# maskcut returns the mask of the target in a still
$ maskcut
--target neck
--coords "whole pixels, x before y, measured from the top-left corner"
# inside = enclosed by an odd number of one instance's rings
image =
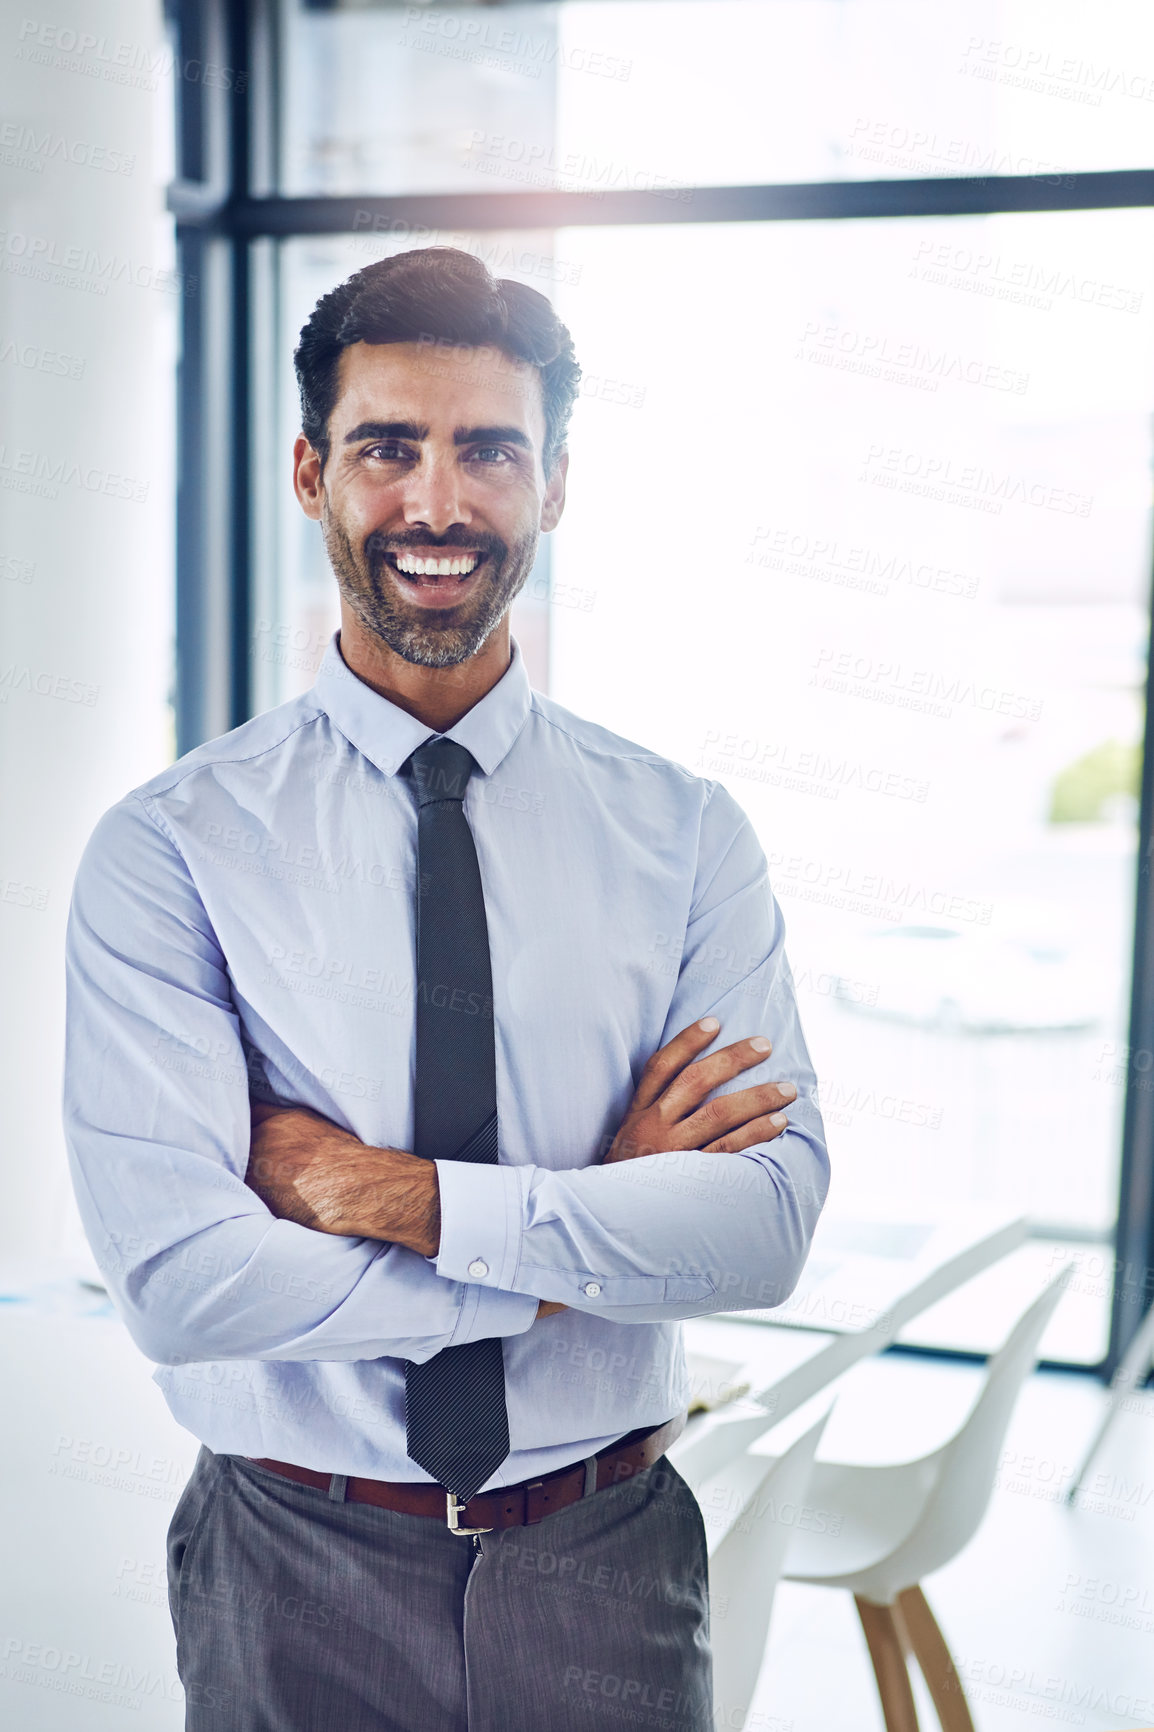
[[[342,602],[339,650],[346,665],[366,685],[438,733],[446,732],[500,681],[510,664],[512,653],[507,613],[482,647],[465,661],[453,667],[433,668],[408,662],[368,630]]]

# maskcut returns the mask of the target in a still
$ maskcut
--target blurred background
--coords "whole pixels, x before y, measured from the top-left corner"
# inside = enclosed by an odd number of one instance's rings
[[[953,1217],[1026,1218],[1026,1240],[978,1281],[922,1311],[900,1334],[905,1346],[977,1358],[1003,1338],[1008,1310],[1059,1264],[1076,1269],[1042,1344],[1048,1364],[1111,1372],[1148,1306],[1154,1176],[1154,976],[1147,917],[1153,810],[1143,762],[1150,625],[1154,318],[1154,15],[1146,5],[973,0],[605,0],[429,4],[105,0],[98,14],[69,1],[0,22],[2,495],[0,703],[5,959],[1,1247],[13,1292],[85,1266],[59,1131],[63,927],[78,854],[101,811],[177,754],[307,687],[339,615],[320,539],[291,496],[289,452],[299,424],[290,352],[315,299],[367,262],[416,245],[456,245],[548,295],[572,331],[585,375],[572,429],[569,506],[516,606],[513,627],[541,691],[728,787],[752,818],[770,862],[829,1134],[837,1206],[923,1232]]]

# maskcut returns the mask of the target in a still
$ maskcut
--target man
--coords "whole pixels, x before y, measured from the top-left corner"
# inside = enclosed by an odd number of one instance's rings
[[[677,1319],[782,1302],[795,1284],[828,1183],[821,1124],[764,857],[747,820],[725,790],[532,692],[507,612],[564,505],[566,428],[579,377],[569,336],[542,297],[453,250],[429,248],[368,266],[319,302],[296,353],[303,412],[293,479],[302,510],[320,525],[341,596],[341,623],[310,692],[189,754],[104,815],[81,864],[70,923],[66,1118],[77,1193],[97,1260],[177,1419],[204,1444],[169,1530],[170,1596],[191,1728],[232,1732],[566,1732],[599,1708],[694,1732],[712,1724],[704,1531],[698,1507],[664,1457],[687,1405]]]

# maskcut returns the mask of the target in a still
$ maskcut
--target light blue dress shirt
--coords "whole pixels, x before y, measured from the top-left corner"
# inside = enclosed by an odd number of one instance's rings
[[[65,1121],[77,1199],[98,1264],[176,1419],[214,1451],[277,1458],[324,1471],[427,1482],[405,1451],[404,1364],[477,1337],[503,1337],[512,1451],[489,1487],[539,1476],[685,1408],[687,1384],[677,1319],[781,1304],[797,1281],[829,1180],[822,1125],[764,854],[745,815],[724,788],[567,710],[531,688],[518,644],[502,679],[447,733],[477,760],[464,800],[483,879],[492,960],[500,1153],[497,1167],[438,1161],[443,1236],[435,1259],[380,1241],[323,1234],[274,1217],[246,1184],[252,1092],[312,1108],[372,1145],[413,1146],[416,805],[399,767],[433,731],[362,683],[347,667],[333,638],[312,690],[190,753],[114,806],[96,826],[77,875],[69,924]],[[715,1046],[765,1032],[775,1050],[722,1091],[787,1078],[799,1089],[785,1134],[734,1156],[675,1151],[602,1166],[649,1056],[683,1027],[711,1012],[722,1022]],[[562,1301],[570,1310],[536,1321],[538,1299]]]

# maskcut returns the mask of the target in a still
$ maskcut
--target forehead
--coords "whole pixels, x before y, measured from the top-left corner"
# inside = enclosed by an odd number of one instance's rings
[[[542,380],[537,367],[507,355],[492,346],[472,347],[431,340],[417,343],[353,344],[341,353],[338,370],[338,392],[331,419],[333,434],[364,421],[410,421],[429,426],[434,432],[465,426],[507,425],[520,427],[540,450],[545,432]]]

